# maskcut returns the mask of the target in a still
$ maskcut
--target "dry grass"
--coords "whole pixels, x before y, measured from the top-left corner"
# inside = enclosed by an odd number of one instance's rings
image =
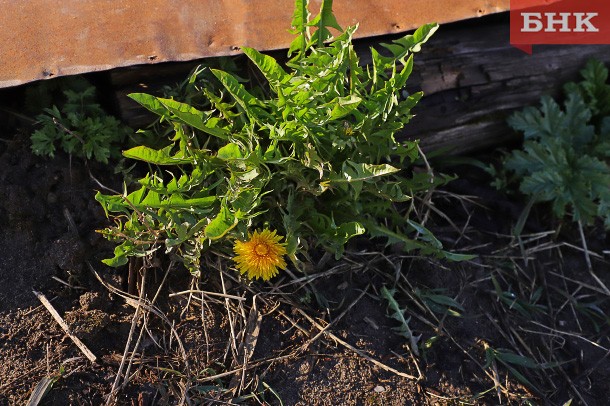
[[[169,264],[150,294],[151,270],[143,267],[140,273],[139,297],[131,296],[100,280],[111,291],[135,309],[131,329],[107,403],[112,405],[133,380],[154,379],[158,384],[150,399],[171,400],[179,404],[282,404],[281,391],[265,382],[269,373],[289,361],[321,356],[322,348],[340,348],[390,374],[424,385],[432,364],[427,360],[441,341],[456,349],[463,360],[473,367],[463,379],[485,389],[467,396],[449,396],[428,386],[423,391],[427,403],[472,404],[483,402],[536,404],[541,401],[556,403],[568,396],[582,404],[592,404],[593,382],[599,369],[608,367],[610,350],[606,289],[592,277],[593,269],[607,269],[609,264],[604,255],[585,248],[592,265],[590,274],[582,256],[583,248],[571,242],[556,240],[556,230],[520,235],[485,235],[470,225],[472,214],[468,212],[462,225],[453,222],[427,197],[416,203],[421,220],[433,222],[429,227],[446,228],[446,242],[461,251],[479,253],[477,260],[460,263],[448,263],[384,250],[348,251],[339,263],[324,256],[307,264],[304,273],[289,270],[269,284],[251,284],[241,279],[222,255],[210,255],[206,265],[207,275],[204,281],[193,276],[188,290],[171,292],[165,282],[175,264]],[[394,354],[405,361],[401,370],[346,339],[337,326],[365,296],[383,303],[379,290],[383,286],[392,287],[395,299],[419,336],[420,356],[411,350]],[[302,341],[288,343],[278,351],[262,357],[257,347],[265,319],[280,320],[302,336]],[[364,276],[368,282],[359,285],[356,297],[341,297],[341,286],[336,287],[332,305],[319,291],[320,282],[339,279],[352,280]],[[203,333],[197,349],[185,348],[182,321],[190,318]],[[477,202],[473,197],[464,198],[444,192],[436,198],[450,200],[467,212]],[[450,272],[451,286],[415,273],[415,267],[435,270],[429,276]],[[219,347],[218,327],[210,324],[210,314],[222,312],[224,343]],[[474,321],[484,326],[479,335],[465,334],[460,326]],[[588,353],[595,348],[598,361],[586,364],[573,355]],[[164,356],[147,357],[143,341],[151,342]],[[572,268],[580,257],[583,272],[576,274]],[[171,308],[179,304],[181,308],[170,316],[162,307]],[[375,320],[368,320],[372,327],[377,327]],[[200,355],[195,361],[192,353]]]

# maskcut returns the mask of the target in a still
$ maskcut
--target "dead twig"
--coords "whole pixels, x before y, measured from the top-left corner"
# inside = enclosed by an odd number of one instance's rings
[[[66,132],[66,133],[75,138],[83,145],[85,145],[85,143],[83,139],[80,135],[64,126],[64,125],[55,118],[51,118],[56,127],[62,131]]]
[[[593,278],[604,291],[606,295],[610,296],[610,291],[608,288],[603,282],[593,271],[592,265],[590,257],[590,252],[588,249],[581,220],[578,223],[579,227],[579,231],[582,242],[585,255],[585,258],[589,272]]]
[[[69,327],[53,306],[48,300],[45,295],[37,291],[33,291],[33,292],[55,320],[61,327],[70,338],[91,362],[95,363],[97,359],[96,357],[81,340],[77,337],[71,332]]]
[[[193,289],[188,289],[190,290],[187,290],[175,293],[169,294],[169,297],[173,297],[182,295],[191,294],[198,294],[210,296],[214,296],[231,299],[240,301],[244,301],[247,299],[246,298],[238,296],[232,295],[213,292]]]
[[[124,366],[127,360],[136,326],[140,318],[141,307],[139,303],[143,300],[145,280],[145,272],[142,278],[142,284],[140,292],[140,299],[137,304],[136,309],[132,321],[129,334],[126,342],[124,352],[114,381],[109,395],[107,399],[106,405],[114,405],[116,402],[116,395],[118,391],[119,387],[120,378],[122,374]]]
[[[366,354],[365,352],[353,346],[330,332],[325,330],[324,326],[321,325],[306,313],[302,310],[297,308],[296,310],[302,315],[313,325],[334,341],[342,345],[346,348],[372,363],[377,366],[387,371],[395,374],[402,377],[414,380],[418,380],[419,378],[413,375],[402,372],[394,368],[390,367],[375,359]]]
[[[239,375],[234,375],[229,385],[229,388],[238,390],[237,391],[238,396],[245,384],[246,371],[250,360],[254,353],[260,332],[263,315],[259,311],[256,302],[257,298],[256,294],[252,299],[252,306],[248,315],[242,342],[239,347],[237,360],[242,362],[242,373]]]
[[[128,304],[137,309],[141,307],[142,310],[153,314],[161,319],[169,328],[171,333],[170,337],[175,338],[184,362],[187,380],[191,379],[188,373],[190,369],[188,358],[183,344],[172,322],[160,310],[145,299],[136,297],[120,290],[104,281],[90,263],[86,262],[90,270],[102,285],[111,292],[123,298],[126,302]],[[183,393],[183,398],[180,404],[184,403],[184,397],[185,393]],[[159,293],[158,291],[154,299],[156,299]]]
[[[362,298],[367,292],[370,286],[369,284],[354,301],[337,317],[331,322],[326,325],[323,329],[319,331],[319,333],[302,345],[301,350],[305,350],[312,344],[320,337],[324,334],[334,325],[346,315]]]

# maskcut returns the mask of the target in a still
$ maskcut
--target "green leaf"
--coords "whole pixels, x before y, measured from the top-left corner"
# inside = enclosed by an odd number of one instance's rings
[[[209,114],[198,110],[188,104],[169,99],[158,98],[158,101],[180,120],[185,123],[210,135],[223,139],[228,139],[228,131],[224,129],[211,124],[211,122],[208,122]]]
[[[423,240],[429,243],[433,247],[438,249],[442,249],[442,243],[426,228],[420,224],[412,220],[407,220],[407,223],[412,227],[419,233]]]
[[[421,48],[421,45],[428,41],[434,33],[438,30],[439,26],[437,23],[431,23],[420,26],[412,35],[407,35],[399,39],[395,40],[390,44],[380,44],[393,54],[393,58],[389,58],[381,57],[380,59],[384,61],[384,63],[388,63],[393,60],[404,61],[404,58],[410,53],[420,52]]]
[[[368,221],[363,223],[372,236],[379,237],[387,237],[390,243],[398,243],[403,244],[403,249],[407,252],[418,250],[425,255],[434,255],[440,258],[444,258],[451,261],[457,261],[470,260],[476,258],[476,255],[462,254],[453,253],[443,250],[427,241],[419,241],[411,238],[401,233],[392,231],[386,227],[372,222]],[[426,237],[430,238],[431,234]]]
[[[247,47],[241,47],[242,50],[248,57],[261,71],[272,86],[276,86],[277,84],[282,83],[289,79],[289,77],[283,69],[277,62],[275,59],[267,55],[262,54],[254,49]]]
[[[307,25],[310,15],[308,8],[309,0],[295,0],[295,6],[291,26],[292,24],[293,29],[291,33],[296,35],[295,39],[291,43],[288,52],[289,57],[298,51],[297,57],[304,54],[309,40],[308,28]]]
[[[354,221],[350,222],[343,223],[336,228],[336,235],[340,237],[342,241],[346,242],[353,237],[358,235],[362,235],[366,231],[364,227],[359,222]]]
[[[150,111],[160,116],[164,116],[168,113],[168,109],[159,101],[157,97],[144,93],[132,93],[127,95],[129,97]]]
[[[400,322],[400,327],[395,329],[397,332],[409,340],[411,349],[416,356],[419,356],[419,349],[417,345],[422,336],[415,336],[409,326],[410,318],[405,318],[404,315],[407,309],[401,309],[398,303],[394,297],[395,290],[388,290],[384,285],[380,290],[381,296],[388,301],[391,317]]]
[[[498,360],[512,364],[528,368],[539,368],[540,366],[539,364],[530,358],[505,351],[497,350],[495,356]]]
[[[429,250],[430,248],[423,243],[412,239],[400,233],[394,232],[386,227],[370,222],[372,223],[365,223],[365,226],[373,236],[383,236],[389,239],[390,243],[400,243],[404,244],[404,250],[408,252],[419,249],[422,250]]]
[[[103,263],[109,266],[114,267],[118,267],[127,264],[129,260],[128,257],[134,249],[125,245],[127,244],[122,244],[115,247],[114,252],[114,257],[107,259],[102,260]]]
[[[238,224],[238,220],[234,214],[224,205],[222,205],[220,211],[216,217],[205,227],[204,232],[205,237],[211,240],[216,240],[221,238],[225,235]]]
[[[400,169],[394,167],[388,164],[384,164],[376,165],[364,163],[358,163],[350,161],[346,161],[343,165],[342,172],[341,174],[331,174],[330,179],[332,183],[349,183],[369,180],[378,177],[387,175],[398,172]]]
[[[211,69],[211,71],[233,97],[235,100],[243,109],[252,120],[257,121],[257,119],[263,112],[259,110],[255,112],[253,108],[257,106],[259,107],[263,104],[259,100],[247,91],[244,86],[240,84],[238,80],[232,75],[226,72],[214,69]]]
[[[243,155],[238,145],[232,143],[226,145],[222,147],[218,150],[217,157],[224,160],[233,160],[242,159]]]
[[[193,163],[193,158],[189,157],[185,157],[179,154],[171,155],[172,146],[169,146],[160,150],[156,150],[145,146],[138,146],[122,152],[124,157],[139,160],[158,165],[173,165]]]
[[[328,29],[328,26],[339,31],[343,31],[336,19],[332,10],[333,0],[323,0],[322,3],[320,12],[312,21],[307,24],[310,26],[315,26],[317,29],[312,36],[311,41],[317,44],[318,47],[322,47],[324,42],[332,37],[332,35]]]
[[[333,107],[330,115],[330,120],[337,120],[346,116],[358,108],[362,100],[359,96],[351,95],[346,97],[339,97],[334,100],[329,104]]]
[[[122,195],[104,195],[98,192],[95,197],[104,207],[107,212],[125,212],[130,209],[135,209],[141,211],[145,211],[151,209],[178,210],[200,210],[205,209],[213,205],[216,200],[216,196],[205,196],[186,198],[179,194],[173,194],[167,198],[155,191],[150,190],[146,187],[142,187],[126,196]]]
[[[405,202],[411,200],[413,197],[407,194],[403,191],[403,187],[406,188],[409,186],[406,182],[392,182],[388,181],[381,184],[372,185],[366,188],[368,192],[378,197],[394,202]]]
[[[216,200],[216,196],[207,196],[190,198],[186,198],[178,194],[174,194],[169,197],[169,200],[158,203],[158,206],[154,204],[146,204],[147,207],[155,208],[174,209],[200,209],[207,208],[213,205]]]
[[[608,71],[604,64],[599,60],[591,59],[587,64],[585,68],[580,72],[585,80],[577,84],[582,91],[593,112],[601,117],[610,115],[610,86],[607,82],[608,78]]]
[[[407,60],[399,73],[395,77],[395,88],[402,89],[405,85],[412,72],[413,66],[413,54]],[[406,107],[406,111],[402,114],[405,114],[418,102],[420,97],[417,97],[417,94],[407,99],[406,102],[413,102],[411,103],[406,103],[402,104]]]
[[[535,202],[539,199],[537,196],[533,196],[528,202],[519,217],[517,222],[514,227],[512,232],[513,236],[518,237],[521,242],[520,237],[532,207]]]
[[[424,297],[429,300],[440,305],[448,307],[453,307],[463,312],[465,310],[462,305],[450,297],[445,295],[435,294],[425,294]]]
[[[440,251],[440,256],[450,261],[458,262],[463,261],[469,261],[474,259],[477,258],[477,255],[471,254],[461,254],[443,250],[444,251]]]

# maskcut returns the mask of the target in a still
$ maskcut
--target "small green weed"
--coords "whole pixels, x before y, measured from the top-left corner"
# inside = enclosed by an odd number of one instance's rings
[[[27,404],[29,406],[37,406],[43,399],[51,390],[53,386],[63,377],[67,374],[64,366],[62,363],[59,368],[57,372],[48,376],[43,377],[33,389]]]
[[[491,280],[494,286],[495,294],[497,298],[506,308],[517,311],[519,313],[526,319],[533,319],[536,314],[545,314],[547,307],[538,303],[540,300],[543,292],[541,287],[537,288],[531,295],[529,301],[522,299],[515,293],[511,289],[507,290],[503,290],[500,285],[500,284],[494,275],[491,275]]]
[[[501,364],[505,368],[522,383],[526,385],[538,394],[542,393],[540,389],[535,385],[522,373],[518,369],[519,367],[529,369],[543,369],[558,366],[555,364],[540,364],[528,357],[522,356],[505,349],[495,349],[490,347],[484,342],[485,352],[485,356],[486,362],[483,368],[488,368],[492,367],[497,372],[497,363]]]
[[[421,338],[421,335],[417,336],[414,335],[409,324],[411,317],[405,318],[406,309],[402,309],[394,297],[396,290],[388,290],[385,286],[380,289],[381,297],[388,302],[390,317],[396,320],[400,323],[400,326],[393,328],[398,334],[408,339],[411,349],[416,356],[419,356],[419,348],[418,344]]]
[[[203,112],[189,104],[145,94],[131,94],[131,98],[159,116],[171,129],[169,141],[163,149],[140,146],[125,151],[123,156],[148,163],[151,169],[135,191],[112,196],[97,193],[96,198],[117,224],[102,231],[106,237],[118,243],[113,257],[104,262],[112,266],[124,265],[131,256],[148,256],[160,249],[182,262],[194,273],[199,273],[201,253],[212,249],[229,254],[232,241],[245,238],[256,228],[269,228],[284,236],[288,257],[297,265],[299,253],[305,255],[309,248],[320,246],[340,258],[349,239],[367,233],[401,243],[408,249],[451,259],[463,258],[444,251],[441,243],[427,230],[398,209],[396,204],[410,201],[415,193],[427,190],[449,179],[440,175],[432,179],[428,173],[414,174],[403,169],[418,158],[417,142],[397,142],[394,136],[412,117],[411,110],[423,95],[415,92],[405,99],[399,98],[413,67],[412,57],[439,27],[435,24],[424,25],[415,32],[384,46],[389,51],[387,57],[372,49],[372,66],[362,68],[352,45],[352,37],[357,27],[349,27],[333,39],[330,29],[341,30],[332,13],[332,1],[323,1],[319,15],[310,20],[307,0],[297,0],[292,24],[296,37],[289,49],[288,71],[274,59],[244,46],[243,51],[266,79],[268,88],[263,93],[250,90],[234,75],[218,69],[210,69],[215,81],[203,81],[201,91],[213,107]]]
[[[564,88],[566,96],[563,109],[551,97],[542,97],[540,108],[529,107],[509,118],[509,126],[523,133],[525,138],[523,150],[516,150],[505,160],[505,166],[520,179],[520,190],[535,202],[551,202],[554,215],[560,220],[570,213],[573,221],[590,225],[595,217],[603,218],[606,228],[610,229],[610,168],[607,163],[610,156],[610,86],[607,82],[608,71],[601,62],[591,60],[581,72],[584,80],[578,83],[567,83]]]
[[[54,105],[50,108],[45,108],[44,113],[37,116],[37,121],[40,126],[31,136],[32,146],[32,151],[38,155],[53,157],[59,148],[69,154],[106,163],[112,157],[116,158],[120,157],[120,147],[130,130],[115,118],[107,114],[96,101],[95,87],[89,85],[82,91],[64,90],[65,101],[61,107]]]
[[[442,288],[432,289],[423,289],[415,288],[414,292],[415,296],[421,300],[432,312],[439,314],[446,314],[453,317],[462,317],[462,314],[465,310],[462,305],[452,298],[444,294],[447,290]]]

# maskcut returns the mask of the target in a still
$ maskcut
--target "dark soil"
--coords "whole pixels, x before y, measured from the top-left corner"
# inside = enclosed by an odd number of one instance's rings
[[[608,323],[598,312],[610,314],[609,305],[586,270],[582,253],[567,246],[541,249],[542,243],[556,243],[552,235],[524,245],[532,259],[525,265],[520,247],[508,248],[510,230],[524,207],[487,187],[488,181],[476,174],[450,185],[436,205],[451,217],[458,230],[434,217],[428,223],[447,248],[476,252],[481,256],[472,262],[454,263],[411,257],[389,250],[382,256],[355,250],[342,263],[327,262],[322,270],[326,275],[301,284],[291,284],[288,276],[268,284],[245,285],[228,269],[221,273],[214,269],[194,284],[189,273],[176,267],[169,275],[155,305],[166,317],[150,314],[136,324],[134,342],[144,322],[146,326],[130,370],[130,381],[118,391],[117,404],[131,405],[179,404],[185,392],[191,404],[225,404],[232,399],[237,403],[299,405],[524,404],[563,404],[573,398],[574,404],[607,405],[610,371]],[[18,136],[0,145],[0,404],[25,405],[36,385],[46,376],[57,379],[40,405],[101,405],[106,401],[122,359],[135,311],[125,298],[102,285],[86,263],[90,263],[111,287],[125,289],[124,271],[102,267],[100,259],[109,256],[113,247],[94,231],[107,224],[103,212],[93,198],[98,186],[90,176],[112,183],[113,175],[60,155],[51,161],[30,155],[27,137]],[[396,333],[399,322],[387,316],[388,302],[379,298],[382,286],[397,287],[395,298],[410,318],[409,326],[422,344],[416,357],[406,338]],[[525,383],[498,360],[486,365],[487,348],[511,350],[541,362],[562,362],[551,368],[513,368],[532,384]],[[32,290],[41,291],[99,360],[95,364],[88,361],[35,297]],[[260,331],[250,354],[247,371],[242,375],[232,343],[245,339],[234,334],[252,333],[249,314],[261,316]],[[463,306],[462,318],[424,308],[415,292],[434,292],[454,299]],[[546,309],[525,316],[500,300],[490,274],[502,289]],[[147,271],[147,296],[151,298],[169,266],[162,261]],[[203,303],[195,296],[169,294],[194,288],[217,293],[226,291],[246,299],[241,301],[208,295]],[[597,228],[589,230],[591,249],[597,252],[609,249],[607,236]],[[543,209],[528,222],[527,233],[552,229]],[[594,260],[595,272],[610,286],[608,261]],[[322,325],[335,322],[328,331],[341,341],[320,334],[313,321]],[[565,226],[562,234],[571,245],[579,246],[578,237]],[[474,196],[476,203],[450,198],[447,192]],[[257,292],[258,313],[252,310],[253,292]],[[592,304],[579,314],[577,303]],[[542,287],[542,297],[533,295],[537,287]],[[407,378],[392,371],[419,378]]]

